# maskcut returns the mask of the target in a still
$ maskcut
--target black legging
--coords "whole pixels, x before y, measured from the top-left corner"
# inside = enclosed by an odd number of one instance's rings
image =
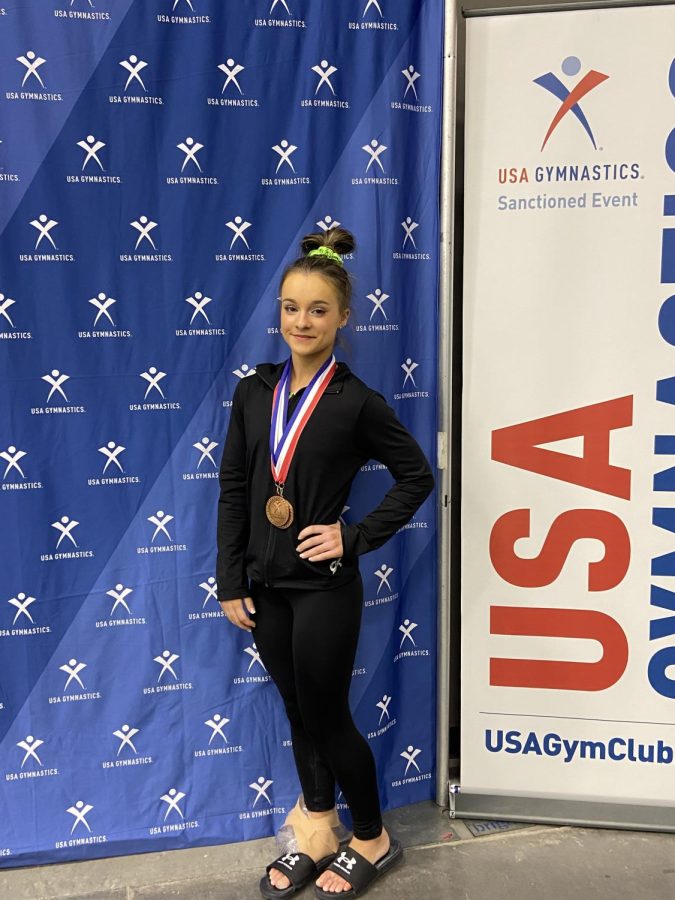
[[[378,837],[383,830],[374,758],[368,743],[355,727],[349,707],[348,697],[360,626],[363,588],[360,576],[345,586],[328,590],[283,590],[268,588],[256,583],[251,586],[256,610],[254,638],[264,665],[280,691],[291,727],[294,756],[306,806],[311,811],[327,811],[335,806],[335,783],[339,785],[351,812],[355,837],[366,840]]]

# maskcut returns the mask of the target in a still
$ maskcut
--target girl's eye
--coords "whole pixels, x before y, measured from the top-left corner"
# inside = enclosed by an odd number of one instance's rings
[[[290,305],[285,305],[283,308],[285,313],[291,313],[295,311],[295,307],[294,307]]]
[[[313,313],[317,315],[322,316],[324,315],[325,311],[323,308],[314,308]]]

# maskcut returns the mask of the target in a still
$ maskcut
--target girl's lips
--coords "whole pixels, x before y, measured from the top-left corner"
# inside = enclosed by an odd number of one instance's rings
[[[292,334],[291,336],[297,339],[304,340],[309,340],[313,339],[313,336],[309,335],[304,335]]]

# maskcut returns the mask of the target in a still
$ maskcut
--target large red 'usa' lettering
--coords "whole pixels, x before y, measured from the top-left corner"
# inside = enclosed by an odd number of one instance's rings
[[[626,396],[495,430],[492,434],[492,460],[625,499],[630,499],[631,470],[609,464],[611,430],[632,426],[633,396]],[[583,456],[579,457],[543,448],[536,445],[583,436]]]
[[[628,571],[631,555],[630,537],[624,523],[614,514],[608,511],[593,509],[576,509],[563,512],[552,522],[539,554],[532,558],[523,558],[515,552],[516,540],[530,537],[530,508],[508,511],[496,521],[491,531],[489,548],[491,561],[497,573],[507,582],[520,587],[533,588],[549,585],[558,577],[575,542],[584,538],[593,538],[602,542],[605,548],[604,558],[588,563],[588,591],[605,591],[616,587],[623,579]]]
[[[494,686],[585,691],[601,691],[609,688],[619,680],[626,668],[628,657],[628,643],[623,629],[612,617],[597,611],[573,609],[531,608],[492,606],[490,610],[490,634],[558,637],[597,640],[603,647],[603,656],[595,663],[528,659],[490,658],[490,684]]]

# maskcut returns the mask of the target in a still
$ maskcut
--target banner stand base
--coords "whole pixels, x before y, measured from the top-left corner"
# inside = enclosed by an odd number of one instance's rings
[[[456,792],[451,817],[473,819],[502,820],[542,824],[584,826],[630,830],[675,833],[675,819],[673,807],[611,803],[523,796],[505,796]]]

